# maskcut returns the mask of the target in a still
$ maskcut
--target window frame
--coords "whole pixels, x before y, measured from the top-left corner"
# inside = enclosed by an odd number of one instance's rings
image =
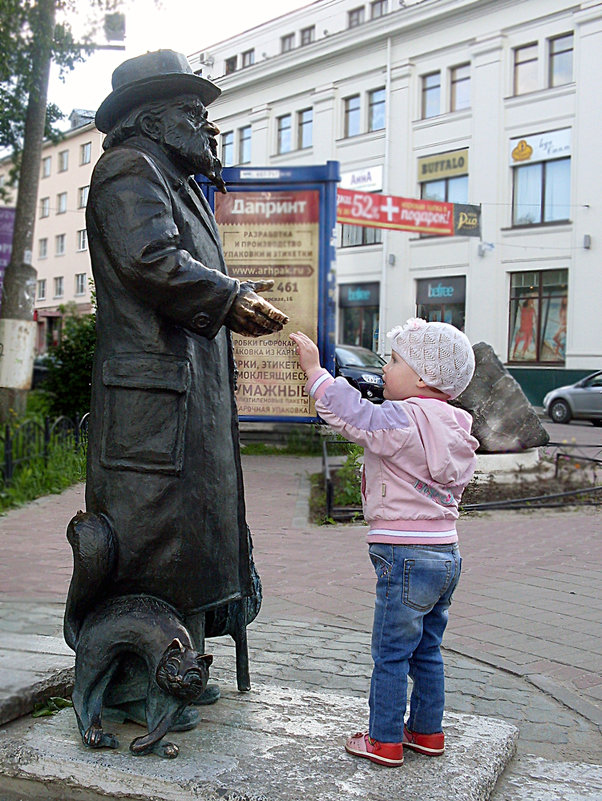
[[[450,112],[459,111],[471,108],[471,62],[467,62],[450,67]],[[458,105],[457,87],[463,84],[468,84],[468,101],[466,105]],[[468,73],[466,77],[456,77],[457,71],[462,69],[466,69]]]
[[[370,5],[370,20],[381,18],[387,14],[387,0],[373,0]],[[374,13],[378,10],[378,13]]]
[[[60,298],[64,297],[64,276],[55,276],[53,280],[54,280],[54,293],[53,298]]]
[[[38,239],[38,259],[44,259],[48,258],[48,237],[43,237]]]
[[[75,290],[74,295],[80,297],[86,294],[87,280],[87,275],[84,271],[84,273],[75,273]]]
[[[276,120],[277,126],[277,155],[279,155],[292,152],[294,148],[293,143],[293,121],[291,112],[283,115],[279,115]],[[288,131],[289,137],[289,147],[285,150],[283,146],[284,137]],[[286,126],[283,124],[285,120],[288,120],[288,125]]]
[[[63,233],[55,235],[55,256],[59,257],[65,255],[66,251],[66,235]],[[58,247],[60,243],[61,247]]]
[[[49,205],[50,201],[50,197],[48,196],[40,199],[40,203],[39,218],[41,219],[46,218],[50,216],[50,207]]]
[[[373,131],[386,130],[386,87],[380,87],[377,89],[373,89],[368,92],[368,131],[372,132]],[[383,118],[383,125],[380,127],[375,127],[374,123],[375,109],[382,106]],[[383,97],[378,103],[374,102],[374,95],[377,93],[382,93]]]
[[[237,71],[238,65],[238,57],[236,54],[225,59],[224,66],[224,74],[227,75],[231,74]]]
[[[349,29],[357,27],[361,25],[365,22],[365,7],[362,5],[348,11],[347,14],[348,23],[347,28]]]
[[[551,88],[568,85],[574,81],[574,32],[572,31],[560,35],[552,37],[548,40],[548,87]],[[554,70],[554,60],[570,52],[571,54],[571,75],[568,81],[557,82],[553,80]],[[553,48],[555,43],[561,40],[570,38],[570,47],[553,53]]]
[[[307,46],[315,41],[315,25],[311,25],[304,28],[300,30],[300,46]]]
[[[58,172],[65,172],[68,170],[69,162],[69,149],[58,152]]]
[[[244,69],[253,66],[255,62],[255,48],[251,48],[241,53],[241,69]]]
[[[45,178],[50,177],[51,173],[51,169],[52,157],[50,156],[46,156],[42,158],[41,178]]]
[[[338,223],[337,247],[341,249],[346,249],[356,247],[362,247],[376,245],[382,245],[382,229],[371,226],[359,226],[346,223]]]
[[[313,107],[308,107],[297,112],[297,145],[299,150],[307,149],[313,147]],[[309,111],[310,115],[309,122],[303,118]],[[309,128],[309,143],[305,142],[306,135]]]
[[[361,132],[361,97],[359,93],[343,98],[344,115],[343,124],[343,134],[344,138],[351,138],[360,134]],[[354,113],[357,113],[357,131],[353,132],[350,131],[350,121]],[[350,108],[351,101],[357,101],[357,108]]]
[[[67,211],[67,193],[68,192],[65,191],[57,193],[56,200],[57,205],[56,210],[56,214],[65,214]]]
[[[442,83],[441,76],[441,70],[435,70],[421,75],[421,119],[431,119],[441,114],[441,87]],[[434,113],[427,113],[428,108],[432,98],[431,96],[436,94],[437,100],[437,104],[438,110]],[[428,85],[428,80],[435,77],[438,78],[438,84]]]
[[[77,230],[77,252],[82,252],[88,250],[87,228]]]
[[[46,278],[37,280],[36,291],[36,301],[46,300]]]
[[[85,165],[91,163],[92,143],[93,142],[89,141],[80,145],[80,166]]]
[[[539,226],[560,225],[572,222],[570,216],[556,219],[545,219],[546,215],[546,196],[547,182],[550,178],[547,174],[548,169],[548,165],[557,164],[560,162],[568,162],[569,171],[568,180],[568,198],[566,204],[570,214],[571,186],[571,156],[561,158],[538,161],[527,164],[516,165],[512,167],[513,174],[512,179],[512,204],[511,211],[512,215],[511,226],[514,229],[525,229]],[[516,223],[517,202],[517,177],[520,170],[524,170],[532,167],[537,167],[541,168],[539,203],[539,220],[534,222]]]
[[[533,91],[537,91],[539,52],[539,46],[537,41],[518,46],[513,49],[513,96],[518,96],[529,93]],[[535,82],[533,88],[519,89],[519,74],[520,68],[530,64],[535,66]],[[526,58],[523,60],[519,60],[520,53],[534,48],[535,56],[530,58]],[[521,72],[525,73],[526,69]]]
[[[559,300],[558,318],[559,322],[557,334],[563,334],[560,330],[562,322],[560,311],[564,308],[565,319],[564,334],[566,341],[566,315],[568,304],[568,292],[569,272],[568,268],[554,268],[550,270],[532,270],[511,272],[508,305],[507,363],[511,365],[561,365],[566,363],[566,344],[564,350],[564,358],[543,360],[542,355],[546,342],[544,338],[546,333],[553,298]],[[535,345],[535,359],[516,359],[519,344],[523,344],[523,355],[526,351],[525,337],[518,338],[517,334],[521,333],[522,327],[518,330],[518,310],[519,302],[528,298],[535,300],[535,326],[532,332]],[[514,283],[515,276],[536,277],[525,293],[520,292],[527,285]],[[565,280],[555,284],[543,279],[558,272],[558,277]],[[552,287],[558,287],[565,292],[554,291]],[[560,349],[559,341],[556,349]]]
[[[86,208],[88,200],[89,192],[89,184],[78,188],[78,208],[82,209]]]
[[[234,135],[234,130],[226,131],[221,134],[221,162],[224,167],[233,166],[235,157],[234,148],[235,144]]]
[[[295,49],[295,32],[289,33],[280,37],[280,54],[290,52]]]
[[[246,125],[238,129],[239,160],[238,164],[247,164],[251,163],[251,159],[252,125]],[[245,151],[248,142],[248,157],[247,159]],[[245,135],[248,130],[248,136]]]

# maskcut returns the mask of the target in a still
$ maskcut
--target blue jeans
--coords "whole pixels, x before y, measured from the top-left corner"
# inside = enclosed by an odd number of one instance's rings
[[[407,695],[407,677],[409,673],[413,683],[407,728],[424,735],[441,732],[444,707],[444,670],[440,647],[447,620],[451,598],[460,577],[461,561],[458,545],[400,545],[370,544],[369,553],[377,575],[375,611],[372,638],[372,656],[374,664],[370,692],[370,737],[383,742],[402,742]]]

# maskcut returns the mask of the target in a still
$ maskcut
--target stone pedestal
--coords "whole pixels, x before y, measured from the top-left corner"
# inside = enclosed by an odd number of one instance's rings
[[[200,708],[202,721],[195,731],[167,735],[180,746],[180,757],[171,761],[152,755],[136,758],[128,752],[128,744],[142,729],[131,725],[111,727],[120,740],[120,750],[91,751],[81,744],[72,710],[64,710],[53,718],[23,718],[0,729],[0,798],[4,801],[99,801],[106,798],[139,801],[355,801],[382,801],[389,799],[480,801],[488,798],[500,773],[514,753],[518,729],[500,720],[466,715],[449,714],[444,721],[447,751],[443,758],[425,758],[406,749],[404,766],[392,770],[346,754],[343,747],[345,738],[366,724],[368,712],[365,700],[339,694],[306,692],[272,686],[257,686],[247,695],[226,689],[218,705]]]

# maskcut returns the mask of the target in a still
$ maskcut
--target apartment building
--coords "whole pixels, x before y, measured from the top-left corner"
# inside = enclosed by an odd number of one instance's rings
[[[43,145],[32,260],[38,274],[35,307],[35,316],[38,324],[36,345],[38,353],[43,353],[51,342],[57,342],[60,335],[63,308],[67,304],[73,304],[81,314],[91,310],[91,294],[90,285],[91,271],[86,232],[85,213],[92,168],[100,156],[103,136],[94,126],[94,111],[75,110],[70,115],[71,127],[57,144],[47,140]],[[6,183],[11,161],[5,158],[0,164],[0,183]]]
[[[215,45],[207,44],[188,57],[194,70],[218,83],[224,92],[209,111],[221,130],[221,155],[225,165],[300,166],[339,160],[344,187],[393,195],[482,205],[482,240],[465,237],[430,237],[344,225],[337,229],[338,340],[389,351],[385,332],[414,314],[447,321],[465,329],[472,341],[488,341],[525,387],[531,384],[535,394],[602,367],[601,284],[599,274],[602,195],[598,135],[602,114],[597,85],[602,63],[602,2],[555,0],[425,0],[421,2],[320,0]]]

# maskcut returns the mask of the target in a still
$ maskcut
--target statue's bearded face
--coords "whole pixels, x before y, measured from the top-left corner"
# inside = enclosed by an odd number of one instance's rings
[[[162,139],[164,145],[186,171],[189,175],[201,173],[212,180],[219,178],[222,166],[217,156],[217,142],[215,137],[220,131],[207,117],[207,111],[203,104],[195,96],[183,96],[167,106],[161,117]]]

